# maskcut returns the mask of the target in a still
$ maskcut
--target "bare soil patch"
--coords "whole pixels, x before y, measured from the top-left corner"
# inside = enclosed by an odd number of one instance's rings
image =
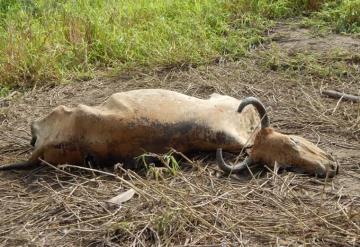
[[[226,94],[239,98],[256,96],[263,100],[268,109],[274,127],[286,133],[302,135],[326,150],[333,153],[341,165],[340,175],[331,180],[323,180],[289,172],[280,174],[269,172],[253,177],[249,174],[237,178],[220,176],[212,155],[201,154],[190,161],[183,161],[183,167],[176,175],[166,176],[160,179],[149,178],[141,172],[110,170],[113,175],[105,174],[106,169],[99,172],[76,169],[57,169],[46,167],[28,171],[0,172],[0,245],[7,246],[161,246],[165,245],[188,246],[261,246],[268,245],[355,246],[360,244],[360,105],[322,97],[320,93],[324,88],[343,90],[356,94],[360,92],[360,71],[337,77],[318,77],[303,71],[274,70],[265,66],[267,58],[262,55],[273,45],[279,46],[286,55],[296,48],[297,52],[327,53],[339,48],[357,52],[360,43],[358,39],[336,35],[325,37],[311,37],[310,31],[284,25],[274,30],[273,34],[282,38],[253,51],[251,55],[236,63],[221,64],[183,70],[165,70],[149,73],[134,72],[114,78],[101,78],[48,88],[38,88],[2,101],[0,108],[0,164],[27,158],[30,151],[30,122],[61,103],[70,106],[79,103],[93,105],[101,102],[114,92],[142,88],[165,88],[200,97],[206,97],[214,92]],[[123,204],[121,208],[109,209],[103,202],[132,187],[138,191],[135,197]]]
[[[307,28],[299,28],[296,24],[292,26],[291,24],[287,23],[283,23],[278,25],[269,36],[272,40],[276,42],[281,48],[290,51],[312,52],[321,53],[326,53],[338,49],[354,52],[358,52],[360,49],[360,44],[359,39],[355,38],[351,36],[335,34],[331,34],[323,35],[315,33],[311,30]]]

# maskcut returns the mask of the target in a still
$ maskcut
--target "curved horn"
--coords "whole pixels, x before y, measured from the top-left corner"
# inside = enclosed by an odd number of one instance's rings
[[[247,165],[248,166],[251,165],[252,161],[251,158],[247,157],[246,156],[245,160],[233,166],[229,165],[224,161],[221,148],[219,148],[217,149],[216,158],[218,165],[224,172],[229,173],[237,173],[245,169]]]
[[[239,113],[241,113],[244,108],[248,105],[250,104],[254,106],[258,112],[259,115],[261,120],[261,129],[266,128],[270,126],[270,122],[265,108],[261,101],[258,99],[254,97],[248,97],[241,101],[237,111]],[[224,172],[231,173],[236,173],[241,171],[247,166],[251,164],[252,162],[251,158],[247,157],[244,161],[233,166],[228,165],[223,158],[222,151],[221,147],[217,149],[216,157],[218,165]]]
[[[270,122],[265,108],[261,101],[258,99],[254,97],[248,97],[241,101],[241,102],[238,108],[238,113],[240,113],[246,106],[250,104],[254,106],[258,112],[259,116],[260,114],[261,124],[261,128],[265,128],[270,126]]]

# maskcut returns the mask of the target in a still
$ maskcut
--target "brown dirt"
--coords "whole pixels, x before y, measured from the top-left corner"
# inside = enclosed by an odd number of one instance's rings
[[[359,52],[360,40],[350,37],[331,34],[327,37],[314,37],[307,29],[295,29],[287,25],[281,25],[272,32],[274,42],[253,51],[248,57],[236,63],[220,64],[182,70],[164,70],[144,73],[134,72],[114,78],[101,77],[85,82],[76,82],[51,88],[39,88],[23,93],[14,94],[7,99],[0,101],[0,163],[6,163],[26,158],[30,151],[29,141],[30,137],[29,123],[59,104],[72,105],[80,103],[92,105],[97,104],[114,92],[139,88],[165,88],[200,97],[206,97],[214,92],[226,94],[239,98],[253,96],[260,97],[268,107],[273,126],[283,132],[301,135],[318,144],[327,151],[333,153],[341,165],[340,175],[331,180],[327,181],[291,173],[277,175],[270,172],[257,178],[242,179],[219,177],[212,157],[204,160],[205,156],[201,155],[175,175],[156,180],[130,171],[121,171],[112,176],[105,174],[74,169],[57,170],[49,167],[27,171],[0,172],[0,245],[5,246],[126,246],[170,245],[187,246],[260,246],[269,245],[354,246],[360,244],[360,105],[322,97],[320,93],[324,88],[341,90],[355,94],[360,94],[360,71],[336,77],[318,77],[305,71],[272,70],[264,65],[267,58],[262,54],[274,45],[279,46],[284,54],[309,51],[321,55],[340,48],[353,52]],[[104,207],[104,201],[132,186],[138,190],[138,195],[115,211]]]
[[[337,49],[345,50],[357,53],[360,51],[360,44],[359,39],[349,36],[334,34],[328,34],[325,36],[320,35],[315,33],[311,30],[306,28],[300,28],[296,26],[291,27],[289,24],[279,24],[273,31],[269,36],[272,40],[276,42],[278,46],[291,52],[297,51],[306,52],[327,53]]]

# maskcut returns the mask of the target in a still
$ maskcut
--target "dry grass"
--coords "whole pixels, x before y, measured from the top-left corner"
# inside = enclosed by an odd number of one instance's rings
[[[321,97],[320,91],[325,88],[343,90],[356,95],[360,90],[360,73],[352,70],[347,76],[319,76],[306,70],[272,70],[265,66],[267,57],[260,51],[239,62],[179,71],[162,71],[144,74],[139,71],[116,78],[104,78],[52,88],[42,88],[16,94],[0,103],[0,164],[26,158],[29,153],[29,122],[59,104],[73,105],[77,103],[96,104],[102,101],[113,92],[138,88],[163,87],[196,96],[204,97],[214,92],[228,94],[239,98],[251,95],[259,96],[268,107],[273,126],[287,133],[303,135],[334,155],[341,165],[340,174],[333,179],[327,181],[288,172],[280,174],[262,170],[260,176],[256,170],[238,177],[227,178],[219,174],[212,155],[201,154],[181,163],[181,169],[175,172],[165,173],[157,179],[146,176],[146,171],[125,171],[120,168],[115,170],[78,168],[55,168],[48,165],[34,170],[14,172],[1,172],[0,179],[0,245],[7,246],[126,246],[241,246],[297,246],[301,245],[320,246],[357,246],[360,242],[360,110],[359,105]],[[137,194],[119,208],[109,208],[105,201],[130,188],[136,189]]]
[[[1,183],[2,220],[1,239],[3,244],[8,246],[30,244],[39,245],[55,243],[59,246],[113,246],[186,245],[190,246],[211,244],[216,245],[262,244],[297,245],[303,243],[315,245],[351,245],[358,241],[359,230],[359,198],[343,195],[342,189],[331,182],[322,182],[316,179],[289,174],[277,175],[271,172],[264,177],[241,182],[212,175],[213,167],[205,167],[201,164],[193,163],[191,169],[181,171],[174,177],[169,177],[163,180],[149,180],[131,171],[108,175],[102,173],[84,171],[80,168],[72,171],[66,170],[42,169],[23,176],[11,183]],[[107,209],[105,201],[130,187],[135,188],[138,194],[119,208]]]

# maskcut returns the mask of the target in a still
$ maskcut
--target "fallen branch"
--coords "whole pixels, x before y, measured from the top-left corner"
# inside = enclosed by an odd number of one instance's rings
[[[341,98],[343,100],[355,102],[360,102],[360,96],[352,95],[332,90],[325,90],[321,92],[323,93],[321,94],[328,96],[328,97],[337,99]]]

